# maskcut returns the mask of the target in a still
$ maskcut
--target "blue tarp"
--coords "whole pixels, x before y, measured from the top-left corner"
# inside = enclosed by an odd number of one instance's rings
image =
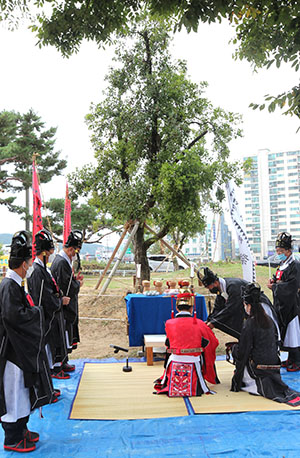
[[[62,395],[58,403],[43,408],[43,419],[39,419],[39,412],[35,411],[31,417],[29,424],[30,429],[40,433],[40,440],[32,456],[45,458],[72,457],[85,458],[104,457],[215,457],[237,457],[283,457],[287,458],[300,456],[300,411],[282,411],[192,415],[185,417],[138,420],[101,421],[91,420],[69,420],[69,414],[79,381],[84,362],[120,362],[114,359],[107,360],[75,360],[76,372],[66,381],[54,381],[55,387],[62,389]],[[282,370],[283,380],[295,389],[300,390],[300,373],[287,373]],[[0,456],[8,457],[17,455],[12,452],[5,452],[0,449]],[[3,434],[2,429],[0,440],[3,444]]]

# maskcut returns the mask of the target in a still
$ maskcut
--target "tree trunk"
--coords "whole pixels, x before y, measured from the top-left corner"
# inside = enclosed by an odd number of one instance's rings
[[[150,280],[150,270],[147,257],[147,249],[144,238],[144,227],[140,226],[137,231],[135,235],[133,240],[134,252],[134,259],[136,264],[141,264],[141,281],[146,280]]]
[[[173,263],[174,267],[174,271],[178,271],[179,270],[179,266],[178,259],[176,255],[173,255],[172,258]]]

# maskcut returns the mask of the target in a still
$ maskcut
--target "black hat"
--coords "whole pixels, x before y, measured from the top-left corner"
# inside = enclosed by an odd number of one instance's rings
[[[73,231],[71,231],[65,244],[65,247],[69,247],[80,248],[82,247],[83,239],[83,235],[81,231],[77,230]]]
[[[35,246],[37,254],[38,254],[44,251],[49,251],[53,249],[54,249],[54,245],[53,240],[51,234],[48,230],[44,229],[43,229],[36,233],[35,238]]]
[[[21,261],[29,259],[32,257],[32,252],[31,237],[29,233],[25,231],[19,231],[14,234],[12,240],[11,244],[10,259],[20,260]]]
[[[203,270],[204,271],[204,275],[202,277],[199,273],[199,271],[197,272],[197,276],[204,286],[205,287],[207,287],[216,281],[218,278],[217,274],[214,274],[208,267],[204,267]]]
[[[245,286],[241,286],[241,294],[243,301],[251,305],[256,304],[260,302],[261,290],[259,283],[253,282],[253,283],[249,283]]]
[[[292,247],[292,237],[289,233],[285,232],[282,232],[277,235],[276,244],[276,248],[278,247],[286,249],[291,249]]]

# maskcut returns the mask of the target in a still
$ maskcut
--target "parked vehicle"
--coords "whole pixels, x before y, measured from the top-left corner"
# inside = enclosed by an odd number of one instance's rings
[[[270,264],[270,266],[276,268],[280,264],[280,260],[278,258],[277,254],[273,254],[275,255],[271,255],[269,258],[258,260],[256,261],[256,265],[261,266],[269,266],[269,262]],[[294,256],[297,261],[300,262],[300,253],[294,252]]]
[[[154,254],[152,255],[148,255],[148,260],[149,266],[151,271],[164,272],[168,272],[166,271],[173,272],[174,270],[174,265],[172,260],[167,256],[163,254]],[[179,269],[185,269],[189,267],[182,261],[178,258]]]

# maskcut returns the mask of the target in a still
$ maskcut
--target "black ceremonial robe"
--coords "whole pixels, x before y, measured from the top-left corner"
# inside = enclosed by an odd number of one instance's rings
[[[275,277],[276,277],[276,282],[272,285],[272,289],[274,301],[274,305],[278,318],[282,340],[284,342],[290,324],[294,319],[299,317],[299,300],[298,289],[299,285],[298,270],[296,263],[292,260],[283,271],[277,270]],[[294,348],[299,347],[298,343],[300,339],[296,334],[294,339],[292,334],[289,340],[291,341],[295,340],[295,345],[290,346],[283,346],[283,349],[290,350],[290,348]]]
[[[216,328],[238,339],[239,339],[245,318],[246,318],[241,292],[241,287],[248,285],[247,281],[237,278],[224,278],[226,286],[226,292],[229,298],[225,299],[221,293],[217,295],[212,313],[208,316],[207,321],[212,323]]]
[[[33,270],[27,281],[29,292],[35,304],[40,304],[44,312],[45,322],[45,343],[49,344],[52,356],[53,363],[60,362],[64,362],[67,358],[67,351],[65,337],[62,304],[62,295],[57,285],[51,275],[41,264],[34,262],[33,265]]]
[[[51,266],[51,271],[54,278],[59,287],[62,291],[63,295],[70,297],[70,301],[68,305],[63,307],[63,311],[66,322],[66,330],[68,334],[69,342],[70,346],[75,345],[80,341],[78,325],[78,295],[80,288],[80,282],[74,278],[71,266],[65,258],[59,254],[57,254]]]
[[[45,345],[44,340],[44,320],[42,311],[39,307],[31,305],[23,288],[18,285],[16,281],[10,278],[4,278],[0,285],[0,417],[6,413],[6,408],[4,394],[3,377],[6,361],[10,361],[21,369],[24,374],[25,387],[30,388],[30,393],[31,409],[50,403],[53,398],[53,389],[50,376],[48,363],[44,349]]]
[[[270,328],[263,328],[258,326],[253,317],[249,317],[246,321],[242,330],[239,342],[233,349],[233,355],[236,360],[236,369],[232,381],[231,391],[237,392],[241,390],[247,391],[253,394],[257,394],[281,403],[286,403],[293,406],[298,406],[300,403],[299,393],[289,388],[282,380],[280,374],[280,362],[278,344],[278,337],[275,325],[270,319]]]

